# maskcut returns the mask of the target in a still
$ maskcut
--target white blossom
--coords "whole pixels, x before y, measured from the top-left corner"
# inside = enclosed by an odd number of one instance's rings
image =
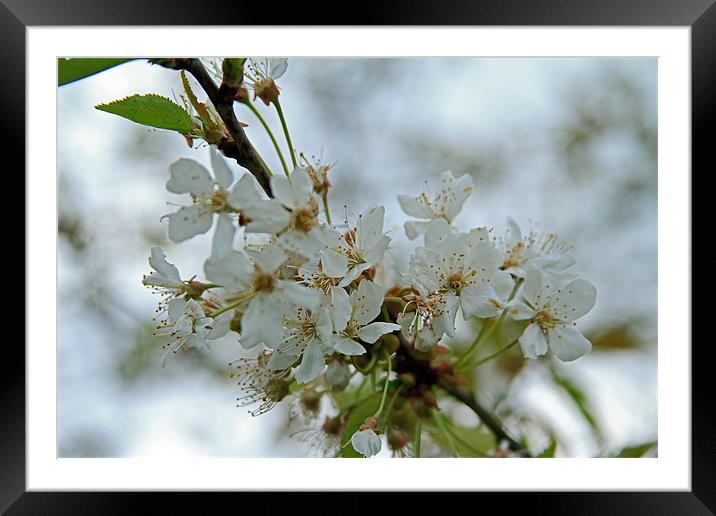
[[[283,317],[283,340],[280,345],[276,347],[268,364],[269,368],[276,370],[283,370],[288,368],[300,358],[301,361],[295,376],[296,380],[299,384],[307,383],[315,379],[323,370],[325,365],[324,352],[330,346],[332,331],[332,323],[327,309],[321,308],[312,311],[299,306]]]
[[[568,245],[561,241],[555,233],[538,233],[531,229],[527,235],[523,236],[521,229],[514,219],[508,218],[508,230],[504,239],[498,241],[504,256],[501,268],[517,277],[524,278],[526,267],[531,266],[539,268],[552,278],[563,281],[577,277],[571,269],[575,263],[574,258],[569,254],[571,249]]]
[[[596,288],[586,280],[576,279],[562,285],[556,284],[540,269],[528,266],[525,282],[519,296],[510,306],[510,314],[517,320],[528,320],[529,324],[519,339],[520,344],[525,357],[533,359],[545,354],[549,348],[561,361],[573,361],[589,352],[592,346],[576,327],[575,320],[590,312],[596,301]]]
[[[440,341],[445,335],[449,337],[455,337],[455,320],[459,305],[459,298],[451,293],[436,291],[422,293],[414,289],[402,313],[398,316],[397,321],[400,326],[405,337],[413,340],[417,350],[427,351]]]
[[[286,380],[287,373],[283,371],[277,372],[272,370],[267,366],[272,353],[263,351],[255,358],[241,358],[229,363],[238,370],[230,376],[238,379],[239,393],[236,405],[241,407],[258,404],[258,408],[248,411],[253,416],[257,416],[265,413],[272,409],[275,405],[289,395],[289,384]]]
[[[214,147],[210,147],[210,153],[214,178],[203,165],[191,159],[181,158],[169,166],[170,178],[166,185],[168,191],[177,194],[191,194],[192,205],[181,207],[178,211],[162,216],[168,220],[168,238],[174,242],[181,242],[199,234],[206,233],[212,226],[214,213],[222,213],[235,212],[260,200],[254,177],[245,173],[230,191],[234,178],[232,172]]]
[[[366,350],[357,340],[370,344],[374,343],[383,335],[401,329],[398,324],[383,322],[373,322],[380,314],[384,296],[383,289],[372,281],[364,280],[359,283],[358,287],[349,294],[343,289],[338,287],[332,289],[332,298],[328,307],[333,324],[334,333],[332,345],[335,350],[346,355],[362,355]]]
[[[408,195],[398,195],[398,200],[402,209],[406,214],[424,220],[418,221],[409,221],[405,223],[405,230],[409,239],[413,240],[419,235],[424,233],[430,221],[442,219],[451,224],[462,209],[465,201],[473,189],[473,182],[471,176],[465,174],[458,178],[454,178],[452,172],[448,170],[441,173],[441,188],[431,197],[424,192],[416,196]]]
[[[271,187],[275,197],[251,204],[244,210],[249,219],[245,230],[250,233],[263,233],[276,234],[280,242],[289,249],[311,258],[320,248],[319,233],[325,228],[318,223],[317,215],[319,210],[317,202],[313,194],[312,182],[303,168],[296,167],[289,177],[276,175],[271,178]]]
[[[204,267],[207,278],[214,283],[222,286],[231,292],[237,292],[246,296],[245,310],[241,323],[241,345],[248,349],[262,342],[271,349],[277,346],[282,342],[283,334],[282,319],[292,304],[312,309],[317,306],[320,296],[318,291],[306,287],[294,281],[282,279],[278,273],[288,257],[275,243],[264,247],[259,251],[251,249],[246,250],[252,261],[243,253],[234,250],[221,258],[211,257],[206,261]]]
[[[383,231],[385,209],[381,206],[372,206],[358,215],[355,225],[346,232],[342,234],[332,229],[324,231],[317,236],[322,240],[324,247],[322,256],[325,264],[330,263],[335,274],[342,272],[344,260],[340,257],[344,257],[347,269],[337,286],[345,287],[354,281],[365,271],[381,262],[388,247],[390,239]]]
[[[207,316],[198,302],[193,299],[175,298],[168,302],[165,319],[158,325],[155,334],[160,335],[166,335],[174,339],[165,346],[167,350],[162,361],[163,366],[169,354],[177,353],[183,347],[197,347],[209,349],[208,341],[218,339],[228,332],[229,326],[227,318],[223,318],[219,321]]]
[[[279,88],[274,82],[284,75],[288,67],[288,60],[285,58],[262,58],[260,59],[249,59],[244,68],[244,74],[247,81],[247,86],[254,91],[254,99],[258,97],[268,106],[272,100],[279,95]]]
[[[419,247],[411,258],[409,276],[422,291],[442,293],[445,297],[444,301],[450,308],[454,302],[453,297],[458,297],[465,320],[474,316],[481,317],[493,317],[501,312],[514,284],[509,274],[499,269],[501,262],[501,254],[490,241],[484,228],[479,228],[468,233],[445,233],[442,237],[432,236],[429,227],[426,234],[426,247]]]

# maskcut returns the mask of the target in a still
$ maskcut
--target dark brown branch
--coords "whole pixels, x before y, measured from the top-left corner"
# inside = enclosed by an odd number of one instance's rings
[[[468,406],[493,433],[497,437],[498,441],[507,441],[509,447],[512,451],[521,452],[525,452],[524,447],[509,435],[500,422],[490,412],[480,405],[473,395],[446,382],[441,382],[440,385],[445,391],[459,401]]]
[[[270,174],[263,164],[257,152],[247,137],[236,116],[233,108],[234,102],[233,97],[223,93],[211,77],[199,59],[191,58],[175,58],[171,59],[154,59],[149,61],[169,68],[186,70],[197,80],[208,96],[232,138],[224,138],[219,145],[220,150],[228,157],[235,159],[239,165],[243,166],[251,172],[268,195],[273,198],[270,182]]]

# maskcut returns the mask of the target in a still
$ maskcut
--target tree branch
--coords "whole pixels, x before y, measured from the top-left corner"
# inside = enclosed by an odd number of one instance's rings
[[[235,159],[240,165],[249,170],[269,196],[273,197],[270,181],[270,174],[263,164],[257,152],[247,137],[236,116],[233,108],[234,98],[223,93],[211,77],[199,59],[193,58],[174,58],[172,59],[154,59],[149,61],[173,69],[186,70],[197,80],[208,96],[232,138],[223,139],[219,144],[219,149],[228,157]]]
[[[473,395],[444,381],[440,383],[441,388],[456,399],[468,406],[493,433],[498,439],[498,441],[507,441],[509,447],[512,451],[521,452],[525,451],[524,447],[509,435],[502,425],[500,421],[487,410],[479,404]]]

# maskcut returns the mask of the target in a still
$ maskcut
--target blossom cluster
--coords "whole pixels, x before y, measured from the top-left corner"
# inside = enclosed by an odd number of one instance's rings
[[[296,166],[287,174],[277,173],[270,177],[271,197],[264,192],[252,174],[237,175],[214,145],[209,146],[211,172],[195,160],[182,158],[170,165],[166,190],[185,197],[188,203],[166,216],[169,241],[179,243],[213,230],[211,248],[203,267],[204,281],[180,273],[160,248],[152,248],[149,263],[153,271],[142,282],[162,295],[158,310],[156,333],[166,339],[164,360],[186,348],[210,349],[210,342],[231,333],[245,350],[258,349],[255,359],[243,358],[233,364],[242,390],[239,405],[259,405],[251,413],[258,416],[291,395],[305,408],[326,393],[342,391],[358,374],[365,375],[378,360],[387,366],[380,409],[362,422],[350,436],[350,446],[363,456],[373,456],[382,449],[380,433],[386,430],[384,403],[389,388],[399,398],[419,391],[408,379],[396,389],[397,373],[391,370],[391,357],[411,351],[428,355],[456,335],[457,317],[497,322],[510,317],[524,328],[517,341],[525,357],[534,359],[550,352],[562,361],[573,361],[590,351],[591,345],[574,324],[595,305],[596,289],[588,281],[578,278],[570,248],[551,233],[523,232],[513,219],[505,236],[496,239],[487,226],[461,231],[454,222],[474,188],[472,177],[443,171],[435,191],[398,195],[399,205],[410,220],[404,224],[407,237],[416,243],[406,271],[399,271],[397,284],[381,284],[378,271],[387,267],[384,258],[391,250],[391,238],[385,228],[385,207],[373,204],[340,224],[332,224],[327,201],[329,165],[291,157]],[[248,84],[267,105],[280,94],[274,80],[286,71],[286,60],[253,62],[246,70]],[[349,411],[326,417],[318,430],[340,439]],[[397,431],[386,436],[403,447],[408,441]],[[349,442],[335,442],[334,452]],[[429,399],[424,389],[419,396]]]

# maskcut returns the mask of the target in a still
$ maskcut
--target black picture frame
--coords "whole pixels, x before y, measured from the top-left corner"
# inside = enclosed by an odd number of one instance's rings
[[[211,2],[211,9],[200,3],[182,0],[142,2],[135,0],[57,0],[51,1],[0,0],[0,60],[4,73],[0,83],[2,137],[6,152],[17,157],[15,169],[25,166],[25,28],[30,25],[279,25],[283,24],[384,25],[523,25],[690,26],[692,49],[692,169],[712,170],[710,131],[716,117],[716,0],[509,0],[482,2],[466,0],[442,2],[416,1],[358,2],[349,16],[341,16],[335,5],[316,1],[307,4],[287,3],[277,10],[257,2]],[[716,456],[714,442],[716,425],[709,378],[711,338],[692,345],[692,488],[691,492],[479,493],[481,507],[523,504],[539,514],[714,514],[716,510]],[[190,510],[186,495],[134,493],[25,492],[25,352],[15,341],[6,336],[3,354],[0,395],[0,510],[12,514],[92,514],[141,512],[160,497],[165,511],[175,504]],[[354,493],[342,497],[341,510],[378,507],[376,500]],[[220,499],[237,508],[248,508],[245,494],[224,494]],[[7,270],[30,272],[16,255]],[[297,494],[285,500],[271,496],[272,512],[281,510],[280,503],[290,503]],[[401,496],[401,509],[410,510],[407,496]],[[424,494],[414,494],[408,499],[422,504]],[[685,347],[692,343],[668,343]],[[241,495],[241,506],[235,503]]]

